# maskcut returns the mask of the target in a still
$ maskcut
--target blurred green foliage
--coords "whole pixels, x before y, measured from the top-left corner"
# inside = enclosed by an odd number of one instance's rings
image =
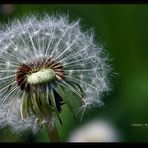
[[[121,4],[123,5],[115,4],[77,4],[73,5],[67,4],[48,4],[44,5],[38,4],[27,5],[21,4],[23,5],[14,5],[14,9],[12,13],[6,14],[1,11],[0,16],[0,23],[6,23],[12,19],[24,15],[33,14],[44,14],[44,12],[51,14],[61,13],[69,14],[70,20],[82,18],[81,22],[82,26],[85,30],[88,28],[93,27],[95,30],[96,38],[96,42],[103,44],[109,54],[111,64],[113,69],[110,79],[112,86],[112,92],[109,93],[103,96],[103,99],[105,103],[103,107],[90,110],[84,117],[82,121],[76,120],[72,117],[72,115],[68,112],[66,107],[63,107],[62,118],[63,122],[63,126],[58,128],[59,133],[62,141],[66,141],[68,137],[72,130],[87,120],[96,117],[104,117],[111,120],[117,127],[121,131],[123,139],[121,140],[126,142],[130,141],[134,142],[141,141],[141,142],[148,141],[148,125],[146,126],[135,127],[131,124],[137,123],[144,124],[148,124],[148,117],[147,113],[148,109],[148,44],[148,5],[136,4]],[[48,141],[48,137],[46,132],[44,129],[34,136],[30,134],[24,135],[20,137],[15,138],[15,136],[11,134],[9,130],[6,128],[0,131],[0,141],[36,141],[40,142],[43,141]],[[0,7],[1,9],[3,5],[2,4]]]

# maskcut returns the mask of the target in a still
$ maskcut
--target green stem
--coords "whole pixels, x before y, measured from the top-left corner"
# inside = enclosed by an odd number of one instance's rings
[[[46,125],[48,133],[48,135],[50,142],[60,142],[59,136],[57,130],[56,126],[54,125],[55,126],[51,128],[53,129],[49,129],[47,125]]]

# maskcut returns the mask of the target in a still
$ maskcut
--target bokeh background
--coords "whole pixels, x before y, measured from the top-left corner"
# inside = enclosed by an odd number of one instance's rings
[[[96,42],[101,42],[109,54],[110,61],[113,71],[110,78],[110,81],[112,85],[112,91],[104,95],[103,99],[106,104],[102,107],[89,110],[84,116],[82,121],[74,119],[65,107],[62,113],[63,126],[58,128],[61,140],[62,141],[68,141],[69,137],[75,129],[89,121],[102,118],[112,123],[118,132],[119,140],[118,142],[148,142],[148,5],[136,4],[70,4],[48,4],[44,5],[38,4],[31,4],[27,5],[23,4],[14,4],[12,5],[0,4],[0,23],[7,23],[17,17],[24,15],[35,13],[36,14],[42,14],[45,12],[52,15],[53,14],[60,13],[69,14],[70,20],[82,18],[81,19],[82,28],[86,29],[92,27],[94,28],[96,35]],[[45,142],[49,141],[47,132],[43,129],[35,135],[29,133],[25,133],[19,137],[11,133],[8,127],[0,130],[0,141],[5,142],[13,141],[38,142]]]

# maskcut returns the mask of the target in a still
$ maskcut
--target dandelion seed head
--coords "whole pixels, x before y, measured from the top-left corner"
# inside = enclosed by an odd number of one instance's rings
[[[101,105],[102,99],[101,101],[102,93],[109,90],[108,79],[108,74],[110,69],[106,61],[107,61],[106,55],[102,46],[95,43],[93,31],[82,31],[80,24],[80,20],[76,21],[70,22],[67,16],[51,16],[45,15],[45,17],[39,18],[33,15],[22,19],[16,19],[11,23],[2,28],[0,32],[0,107],[0,126],[2,127],[8,125],[12,127],[13,131],[17,132],[30,129],[35,133],[42,124],[48,124],[50,127],[57,119],[61,124],[60,114],[62,110],[62,105],[69,101],[64,94],[66,89],[74,93],[74,94],[82,104],[79,105],[83,107],[93,104]]]

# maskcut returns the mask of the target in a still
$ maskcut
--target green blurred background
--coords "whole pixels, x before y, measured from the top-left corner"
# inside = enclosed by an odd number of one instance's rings
[[[113,72],[118,74],[112,74],[110,79],[112,86],[112,92],[104,95],[103,99],[105,103],[103,107],[90,110],[84,117],[82,121],[77,120],[73,119],[72,115],[67,111],[66,107],[62,113],[63,126],[58,128],[59,133],[62,141],[67,141],[68,138],[73,129],[75,129],[81,125],[86,121],[95,118],[102,118],[109,119],[117,128],[120,131],[122,139],[120,140],[123,142],[148,142],[148,5],[136,4],[74,4],[66,4],[26,5],[22,4],[20,5],[0,5],[0,23],[6,23],[12,19],[24,15],[34,13],[41,13],[45,12],[49,14],[63,13],[68,14],[71,20],[81,18],[81,23],[85,30],[93,26],[95,30],[96,36],[96,41],[103,43],[104,46],[109,54],[111,61]],[[48,141],[47,133],[44,129],[39,132],[35,135],[29,134],[26,133],[19,137],[17,137],[10,132],[8,128],[5,128],[0,131],[0,141],[15,141],[44,142]],[[138,124],[134,127],[133,124]]]

